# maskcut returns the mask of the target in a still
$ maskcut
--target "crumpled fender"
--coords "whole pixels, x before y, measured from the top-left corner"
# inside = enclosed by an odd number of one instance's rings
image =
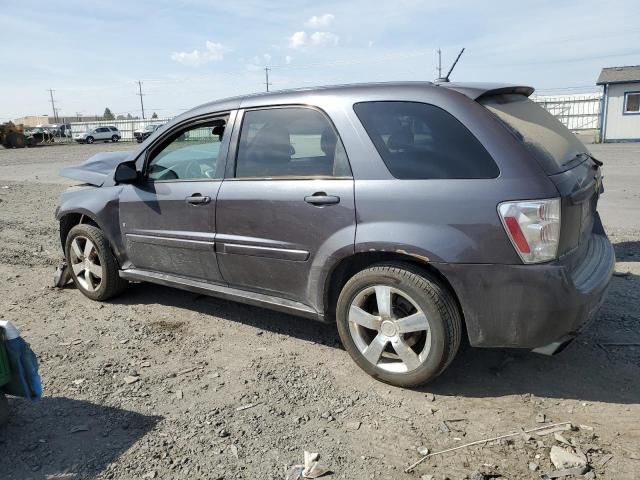
[[[59,172],[61,176],[99,187],[103,186],[108,180],[112,179],[116,167],[130,157],[131,151],[113,152],[99,153],[91,157],[78,165],[64,168]]]

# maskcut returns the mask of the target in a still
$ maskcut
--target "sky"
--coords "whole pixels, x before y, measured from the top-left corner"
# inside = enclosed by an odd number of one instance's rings
[[[451,78],[456,81],[487,81],[523,84],[535,87],[538,95],[596,92],[595,82],[602,67],[640,64],[640,10],[636,0],[591,1],[531,0],[527,2],[463,0],[431,1],[405,0],[384,1],[370,0],[309,1],[305,0],[182,0],[76,1],[51,2],[0,0],[0,122],[25,115],[52,114],[49,92],[52,88],[59,114],[71,116],[101,114],[107,106],[116,114],[141,115],[137,81],[141,81],[146,114],[154,111],[161,117],[169,117],[207,101],[266,90],[264,66],[270,66],[271,90],[369,81],[432,80],[437,77],[437,48],[442,50],[443,66],[446,70],[462,47],[466,49]]]

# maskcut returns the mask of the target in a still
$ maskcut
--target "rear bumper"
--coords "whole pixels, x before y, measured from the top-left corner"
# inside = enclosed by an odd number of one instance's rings
[[[549,347],[545,353],[552,353],[562,347],[594,318],[605,297],[615,265],[615,257],[613,248],[606,235],[602,233],[592,235],[582,261],[570,270],[567,262],[560,261],[541,265],[472,265],[450,264],[438,266],[451,283],[461,303],[471,345],[481,347],[508,347],[536,349],[540,347]]]

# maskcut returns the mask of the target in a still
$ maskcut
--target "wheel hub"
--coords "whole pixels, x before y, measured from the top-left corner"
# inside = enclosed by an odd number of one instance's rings
[[[394,337],[398,334],[398,330],[397,327],[394,322],[390,320],[387,320],[382,322],[380,330],[382,334],[388,337]]]

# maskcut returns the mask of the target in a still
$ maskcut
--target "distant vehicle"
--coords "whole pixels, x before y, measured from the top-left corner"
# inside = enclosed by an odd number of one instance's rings
[[[594,316],[603,301],[615,266],[614,252],[596,209],[602,189],[602,165],[562,123],[528,98],[534,88],[513,85],[409,82],[340,86],[256,95],[209,103],[180,115],[132,152],[101,153],[77,166],[64,168],[61,174],[86,185],[63,192],[56,214],[66,261],[77,288],[88,298],[104,301],[122,291],[128,281],[147,281],[335,323],[345,349],[362,369],[377,379],[399,386],[416,386],[437,377],[452,362],[464,334],[473,347],[522,347],[550,355],[563,349]]]
[[[54,143],[55,141],[54,135],[51,130],[44,128],[40,128],[36,127],[25,132],[26,140],[26,146],[30,147],[38,145],[44,143]]]
[[[71,124],[52,124],[44,127],[49,132],[56,137],[72,137]]]
[[[74,135],[74,140],[79,143],[86,143],[91,144],[97,141],[103,141],[105,142],[109,141],[116,142],[121,139],[120,131],[114,126],[103,126],[101,127],[97,127],[82,133],[78,133]]]
[[[137,142],[141,143],[160,127],[164,124],[155,124],[153,125],[148,125],[140,129],[134,131],[133,134]]]

